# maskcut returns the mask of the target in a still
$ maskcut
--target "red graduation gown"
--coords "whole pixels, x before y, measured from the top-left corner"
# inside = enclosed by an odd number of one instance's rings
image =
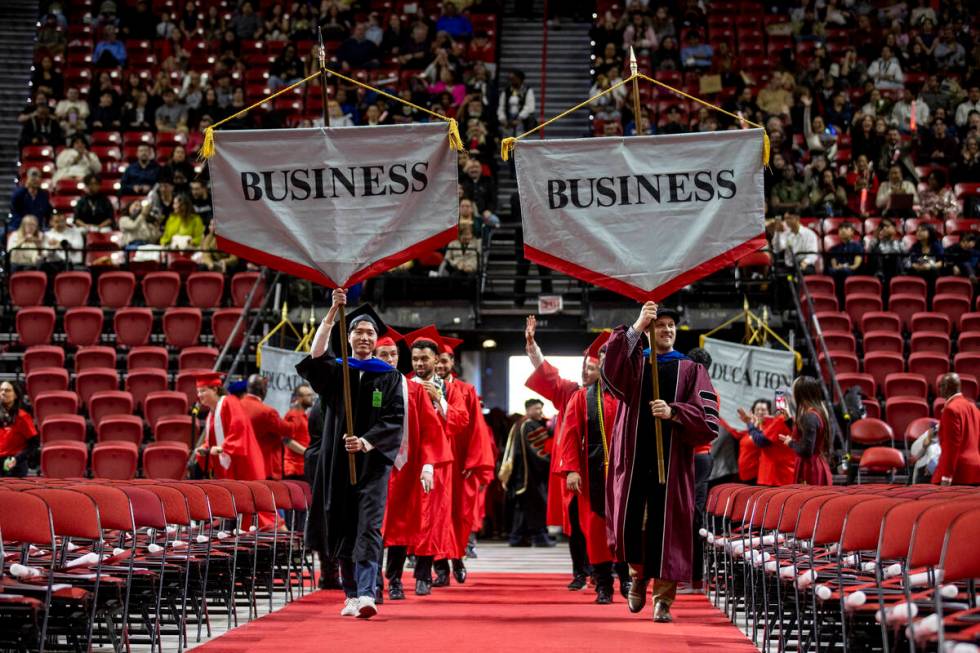
[[[291,408],[284,417],[283,421],[287,429],[290,439],[302,446],[307,447],[310,442],[308,414],[299,408]],[[305,461],[304,455],[293,452],[287,448],[285,452],[285,462],[284,475],[288,477],[293,476],[304,476]]]
[[[939,431],[941,450],[940,457],[932,479],[932,483],[940,483],[943,477],[951,477],[954,484],[962,484],[975,485],[980,484],[980,411],[973,402],[960,395],[955,395],[945,405],[941,415]]]
[[[456,541],[456,553],[452,558],[462,558],[471,532],[479,526],[474,520],[477,513],[480,490],[489,482],[494,470],[494,460],[492,456],[492,437],[483,417],[479,399],[473,386],[456,378],[446,378],[446,398],[450,408],[447,412],[447,425],[453,450],[453,524]]]
[[[455,550],[451,519],[451,472],[452,452],[443,424],[423,386],[413,382],[406,382],[406,397],[407,459],[401,469],[393,469],[389,478],[388,497],[383,528],[385,546],[407,546],[417,555],[450,556]],[[428,495],[423,492],[420,480],[422,468],[426,464],[433,465],[434,488]]]
[[[738,464],[738,472],[740,481],[753,481],[757,479],[759,473],[760,457],[760,450],[755,444],[747,430],[743,429],[736,429],[723,420],[719,421],[737,442],[739,447]]]
[[[796,480],[796,466],[798,457],[795,452],[779,439],[779,435],[790,435],[792,432],[783,418],[769,417],[762,425],[762,433],[771,444],[760,449],[759,471],[757,481],[758,485],[771,486],[782,486],[794,484]]]
[[[525,386],[550,401],[556,410],[554,431],[556,438],[560,438],[565,407],[573,395],[580,388],[579,383],[562,378],[558,370],[546,360],[526,379]],[[548,495],[547,525],[561,525],[566,534],[571,532],[567,508],[571,497],[565,497],[564,475],[559,472],[558,463],[560,456],[551,455],[551,476],[549,480]],[[560,442],[556,441],[548,452],[560,451]]]
[[[220,402],[219,418],[223,427],[224,439],[221,445],[223,454],[227,454],[230,459],[230,463],[227,468],[222,465],[219,455],[209,454],[208,468],[215,478],[239,480],[266,480],[266,474],[264,458],[255,437],[250,421],[243,409],[240,400],[231,395],[226,395]],[[213,447],[218,445],[213,413],[207,418],[208,446]],[[199,454],[198,459],[204,464],[204,456]]]
[[[580,526],[585,536],[589,561],[594,564],[613,561],[613,555],[608,543],[605,517],[593,512],[590,493],[588,406],[589,387],[582,387],[575,393],[564,409],[563,430],[560,437],[559,470],[564,477],[574,471],[582,476],[581,489],[577,494],[566,491],[564,504],[566,513],[573,497],[578,496],[578,516]],[[619,402],[608,392],[603,392],[603,419],[608,446],[613,435],[614,422]]]
[[[254,434],[262,453],[265,463],[265,468],[269,478],[282,479],[282,438],[288,431],[276,410],[262,401],[259,397],[247,393],[241,400],[241,406],[251,423]]]

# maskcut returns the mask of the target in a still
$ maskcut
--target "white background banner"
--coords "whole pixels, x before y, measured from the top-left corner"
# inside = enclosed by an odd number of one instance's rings
[[[295,387],[305,382],[296,372],[295,366],[309,354],[305,352],[300,352],[273,347],[266,344],[262,346],[260,373],[268,379],[267,394],[263,402],[275,408],[281,417],[289,410],[292,393]]]
[[[706,337],[704,347],[712,356],[712,364],[709,373],[713,384],[720,398],[720,415],[734,427],[739,428],[742,423],[738,420],[737,409],[741,407],[749,410],[755,399],[767,399],[772,403],[777,389],[787,390],[791,386],[794,376],[795,355],[789,351],[737,344]]]
[[[215,155],[209,160],[216,230],[220,247],[245,258],[328,286],[347,286],[396,266],[420,254],[443,246],[455,237],[458,217],[457,182],[457,155],[448,145],[446,123],[364,127],[226,131],[215,131]]]
[[[527,258],[636,299],[660,299],[764,246],[763,131],[759,129],[681,135],[521,141],[514,150],[524,229],[525,251]]]

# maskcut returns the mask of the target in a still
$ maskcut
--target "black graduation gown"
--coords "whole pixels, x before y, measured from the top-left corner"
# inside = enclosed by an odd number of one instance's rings
[[[350,377],[354,433],[372,445],[372,451],[355,453],[357,484],[351,485],[346,451],[343,440],[346,424],[343,400],[342,365],[329,352],[318,358],[307,357],[297,365],[297,371],[319,395],[319,402],[322,408],[322,427],[314,428],[319,419],[311,419],[311,442],[305,453],[305,473],[314,494],[306,527],[306,541],[309,548],[335,558],[349,558],[355,561],[375,561],[380,558],[382,545],[381,531],[391,468],[401,443],[404,420],[404,402],[401,373],[394,369],[383,371],[363,371],[350,367]]]
[[[514,445],[513,470],[512,477],[508,484],[511,496],[520,502],[527,528],[533,530],[543,529],[546,525],[548,486],[550,471],[550,455],[544,451],[544,442],[552,436],[545,423],[540,421],[525,419],[519,424]]]

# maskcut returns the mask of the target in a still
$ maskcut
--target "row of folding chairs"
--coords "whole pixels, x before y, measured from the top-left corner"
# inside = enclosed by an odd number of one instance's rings
[[[980,578],[980,556],[975,555],[975,544],[980,538],[980,492],[977,488],[879,484],[831,487],[795,486],[776,488],[726,484],[712,488],[707,502],[704,526],[699,535],[707,540],[703,561],[709,597],[735,621],[744,618],[753,641],[764,651],[849,651],[946,650],[947,641],[973,647],[980,643],[975,579]]]
[[[137,288],[141,289],[141,304],[151,308],[163,309],[176,306],[183,289],[189,306],[203,309],[220,308],[224,296],[226,275],[219,272],[194,272],[186,275],[186,281],[178,272],[168,271],[149,272],[138,281],[137,275],[129,271],[104,271],[97,276],[97,305],[107,308],[116,309],[132,305]],[[86,270],[58,272],[53,278],[53,293],[57,307],[68,308],[92,305],[93,274]],[[12,304],[20,308],[45,305],[49,275],[41,271],[18,271],[9,276],[9,291]],[[264,293],[264,283],[259,272],[240,272],[230,278],[230,298],[233,307],[243,307],[250,291],[258,279],[259,285],[255,296],[261,298]]]
[[[151,651],[184,650],[194,627],[197,641],[210,632],[214,617],[224,615],[228,628],[238,626],[238,607],[246,609],[249,620],[257,617],[267,598],[270,612],[277,592],[288,601],[307,590],[307,581],[312,582],[312,560],[305,556],[301,530],[311,495],[306,483],[295,481],[89,481],[74,479],[0,479],[0,648],[23,650],[90,650],[93,645],[111,645],[116,652],[129,651],[132,645],[149,645]]]

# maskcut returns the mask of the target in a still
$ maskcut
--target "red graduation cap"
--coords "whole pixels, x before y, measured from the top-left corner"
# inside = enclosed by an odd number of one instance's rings
[[[376,345],[375,349],[383,347],[392,347],[397,346],[398,342],[402,341],[406,338],[392,327],[389,326],[384,336],[378,339]]]
[[[442,342],[441,349],[441,353],[452,355],[454,355],[454,350],[465,341],[465,340],[442,335],[441,338]]]
[[[434,325],[428,325],[405,335],[404,339],[410,348],[415,346],[419,341],[426,341],[434,343],[436,346],[437,352],[442,350],[443,344],[443,340],[439,333]]]
[[[611,330],[603,330],[595,339],[586,350],[585,354],[588,359],[593,359],[598,362],[601,350],[605,345],[611,334]]]
[[[221,387],[223,383],[223,374],[219,372],[207,371],[202,371],[194,375],[196,388]]]

